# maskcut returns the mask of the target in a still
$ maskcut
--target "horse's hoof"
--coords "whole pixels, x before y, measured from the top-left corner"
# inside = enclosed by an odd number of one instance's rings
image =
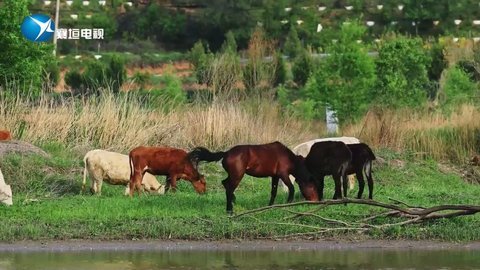
[[[233,216],[233,210],[227,210],[227,215],[229,216]]]

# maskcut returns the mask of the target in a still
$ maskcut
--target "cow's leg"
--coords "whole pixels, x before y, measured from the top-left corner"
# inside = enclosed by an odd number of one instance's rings
[[[131,174],[129,186],[130,192],[130,197],[132,197],[135,190],[136,188],[140,196],[141,193],[142,184],[141,186],[141,184],[143,176],[143,173],[141,169],[134,168],[133,173]]]
[[[274,203],[275,198],[277,193],[278,184],[279,180],[279,177],[275,176],[272,177],[271,188],[271,195],[269,205],[273,205]]]
[[[166,177],[165,193],[167,193],[169,190],[171,186],[171,178],[168,174]]]
[[[178,176],[174,174],[171,178],[171,182],[170,180],[171,186],[172,191],[171,189],[171,191],[175,193],[177,189],[177,180]]]
[[[97,191],[98,195],[101,195],[101,191],[103,182],[103,179],[100,179],[97,183]]]

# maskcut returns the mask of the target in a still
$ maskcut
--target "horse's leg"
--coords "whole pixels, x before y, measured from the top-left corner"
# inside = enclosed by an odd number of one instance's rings
[[[323,200],[324,183],[324,175],[323,175],[321,176],[317,179],[317,181],[316,186],[319,199],[319,201]]]
[[[343,196],[346,197],[347,197],[348,187],[348,181],[346,173],[342,173],[341,175],[341,179],[343,187]]]
[[[341,175],[338,173],[336,173],[331,176],[333,177],[335,184],[335,192],[333,198],[334,199],[342,199],[342,188]]]
[[[278,176],[274,176],[272,177],[271,190],[271,195],[269,205],[273,205],[276,197],[277,191],[278,186],[279,178]]]
[[[372,199],[373,197],[373,186],[372,169],[372,161],[368,161],[368,162],[365,167],[365,172],[367,179],[369,190],[369,199]]]
[[[236,198],[235,197],[234,192],[239,183],[243,177],[243,173],[240,175],[231,175],[230,173],[226,179],[222,181],[222,183],[226,191],[226,196],[227,204],[226,208],[227,214],[232,215],[233,213],[233,202],[234,202]]]
[[[290,203],[293,201],[294,195],[294,185],[291,181],[289,175],[290,174],[284,174],[286,175],[282,175],[281,178],[283,182],[288,188],[288,195],[287,202]]]
[[[359,190],[357,195],[357,199],[361,199],[364,190],[365,182],[363,175],[363,171],[361,170],[360,170],[356,172],[356,176],[358,180],[359,186]]]

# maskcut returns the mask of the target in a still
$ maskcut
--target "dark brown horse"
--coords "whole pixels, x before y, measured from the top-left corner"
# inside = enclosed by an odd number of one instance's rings
[[[206,184],[204,176],[200,174],[197,169],[197,165],[198,161],[194,159],[192,155],[181,149],[166,147],[145,147],[141,146],[131,150],[129,155],[130,167],[131,171],[129,187],[130,187],[130,196],[132,196],[136,187],[140,193],[141,187],[141,181],[145,172],[155,175],[166,175],[167,177],[165,192],[171,187],[174,192],[176,189],[176,183],[177,179],[184,179],[190,181],[197,192],[201,194],[205,192],[206,188]]]
[[[273,142],[273,143],[258,145],[238,145],[225,152],[219,152],[213,153],[202,147],[195,148],[191,153],[198,161],[205,161],[210,162],[222,160],[222,165],[228,175],[226,179],[221,182],[225,188],[227,204],[226,210],[228,214],[233,214],[233,203],[235,200],[234,192],[245,174],[256,177],[272,177],[272,182],[271,195],[269,205],[273,204],[276,196],[279,179],[281,179],[289,189],[288,202],[292,202],[294,195],[294,187],[289,178],[290,173],[296,178],[303,196],[308,200],[313,201],[318,201],[318,197],[315,185],[306,167],[303,157],[297,156],[289,149],[280,142]]]

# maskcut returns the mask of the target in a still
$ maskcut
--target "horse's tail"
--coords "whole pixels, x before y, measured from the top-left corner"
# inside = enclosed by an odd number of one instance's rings
[[[218,161],[224,158],[226,152],[221,151],[212,153],[212,152],[207,149],[203,147],[195,147],[188,155],[193,164],[197,165],[201,161],[211,162]]]
[[[365,144],[366,147],[365,147],[368,153],[370,161],[371,160],[376,160],[376,157],[372,150],[369,146]]]

